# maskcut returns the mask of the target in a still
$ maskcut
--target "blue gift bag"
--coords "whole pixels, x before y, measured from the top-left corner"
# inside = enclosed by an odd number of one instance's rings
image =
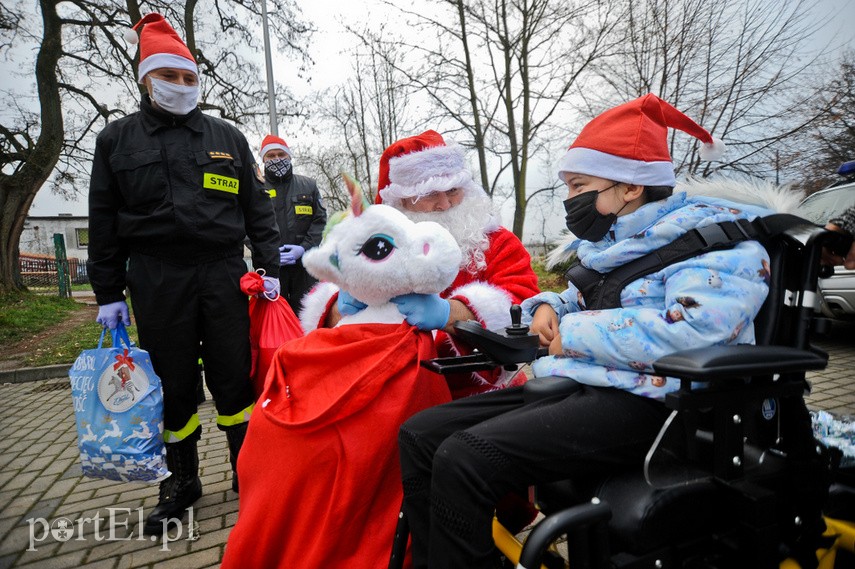
[[[160,379],[153,370],[148,352],[132,345],[122,322],[113,332],[113,348],[102,347],[106,329],[102,330],[97,349],[83,350],[69,371],[75,412],[82,469],[85,476],[120,481],[158,482],[169,475],[166,465],[163,437],[163,399]]]

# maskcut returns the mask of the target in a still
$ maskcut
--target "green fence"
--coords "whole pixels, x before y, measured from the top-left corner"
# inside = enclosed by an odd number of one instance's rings
[[[24,285],[35,292],[54,293],[61,297],[70,297],[72,288],[76,285],[85,285],[89,283],[86,268],[86,261],[76,258],[67,258],[63,234],[56,233],[54,237],[55,256],[38,254],[24,253],[19,254],[19,265],[21,277]]]

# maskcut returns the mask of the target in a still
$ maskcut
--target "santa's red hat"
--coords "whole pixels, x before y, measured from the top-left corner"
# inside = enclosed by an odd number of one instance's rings
[[[717,160],[723,155],[724,144],[711,136],[709,132],[671,105],[653,94],[649,94],[601,113],[587,124],[559,162],[558,177],[564,182],[566,173],[575,173],[595,176],[618,182],[655,186],[674,186],[676,182],[671,158],[668,149],[668,127],[679,129],[699,139],[702,143],[700,154],[702,160]]]
[[[198,68],[195,60],[186,45],[173,28],[160,13],[150,13],[138,21],[132,28],[125,31],[125,40],[131,44],[140,43],[139,56],[138,79],[139,83],[143,83],[143,79],[147,73],[155,69],[164,68],[172,68],[188,70],[198,75]],[[138,38],[136,31],[142,27]]]
[[[415,136],[398,140],[385,149],[380,159],[376,203],[385,203],[392,206],[398,206],[403,198],[419,198],[434,192],[448,191],[454,188],[463,189],[465,193],[483,191],[474,181],[467,167],[463,151],[458,145],[448,145],[440,134],[431,129]]]
[[[285,140],[275,135],[269,134],[263,139],[260,152],[260,155],[263,161],[265,154],[271,150],[278,149],[285,151],[291,158],[292,153]]]

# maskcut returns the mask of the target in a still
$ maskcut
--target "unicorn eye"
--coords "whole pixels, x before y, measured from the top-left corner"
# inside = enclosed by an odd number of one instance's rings
[[[360,249],[359,253],[364,255],[370,259],[376,261],[380,261],[386,258],[394,251],[395,247],[394,241],[389,237],[385,235],[374,235],[365,242]]]

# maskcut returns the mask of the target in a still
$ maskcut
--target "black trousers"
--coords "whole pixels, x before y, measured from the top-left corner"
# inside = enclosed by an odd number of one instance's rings
[[[149,255],[131,254],[127,276],[132,306],[138,329],[141,347],[150,353],[153,367],[162,382],[164,398],[164,426],[166,431],[183,434],[167,442],[176,442],[189,435],[186,431],[197,411],[198,359],[202,357],[205,367],[205,380],[215,402],[220,426],[243,422],[238,416],[255,401],[249,377],[251,361],[249,336],[248,300],[239,287],[240,277],[248,271],[241,257],[231,257],[197,265],[180,265]]]
[[[584,475],[613,472],[631,467],[641,467],[646,453],[668,415],[668,410],[659,402],[615,389],[580,385],[577,391],[568,396],[551,397],[534,403],[523,402],[523,387],[511,388],[465,398],[425,410],[408,420],[400,429],[399,440],[405,511],[411,528],[413,560],[416,568],[489,568],[494,554],[491,525],[495,504],[499,497],[516,488]]]
[[[303,296],[313,287],[317,280],[308,273],[302,264],[302,260],[298,260],[294,265],[284,265],[280,266],[280,285],[281,289],[280,293],[287,301],[295,314],[299,315]]]

